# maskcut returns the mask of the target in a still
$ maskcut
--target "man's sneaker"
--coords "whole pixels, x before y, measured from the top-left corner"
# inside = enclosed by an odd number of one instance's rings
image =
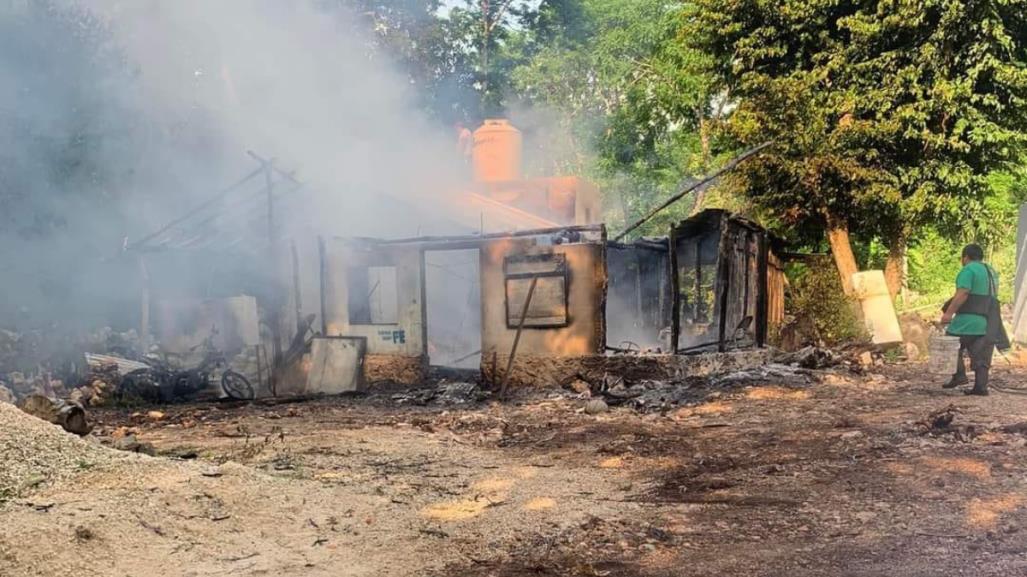
[[[969,384],[968,376],[962,375],[953,375],[950,380],[943,385],[943,389],[950,389]]]
[[[975,396],[988,396],[990,392],[986,389],[979,389],[975,388],[970,390],[964,391],[964,395]]]

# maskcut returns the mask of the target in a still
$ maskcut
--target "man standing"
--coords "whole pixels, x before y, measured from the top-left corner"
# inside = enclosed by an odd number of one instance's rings
[[[969,244],[963,249],[961,261],[963,266],[956,278],[956,293],[945,307],[941,322],[948,325],[947,334],[961,338],[956,371],[944,388],[953,388],[969,383],[964,362],[964,351],[969,354],[975,376],[973,389],[965,394],[987,396],[989,373],[993,354],[996,344],[993,331],[989,331],[989,318],[993,323],[998,311],[996,274],[983,261],[983,250],[979,245]]]

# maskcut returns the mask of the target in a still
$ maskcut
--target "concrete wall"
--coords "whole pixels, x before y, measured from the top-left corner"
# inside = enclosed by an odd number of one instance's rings
[[[221,299],[159,300],[154,305],[155,333],[165,351],[180,354],[186,354],[196,349],[216,330],[214,346],[228,354],[235,354],[245,349],[260,344],[257,300],[251,296],[242,295]]]
[[[568,326],[556,328],[525,328],[519,344],[518,355],[534,356],[567,357],[600,354],[605,350],[605,326],[604,311],[606,287],[606,276],[603,245],[595,244],[538,245],[536,238],[495,239],[484,243],[480,251],[482,288],[482,365],[488,364],[495,354],[502,356],[509,355],[517,331],[515,327],[508,326],[504,266],[504,258],[517,255],[564,254],[567,262],[567,296]]]
[[[408,245],[404,246],[374,245],[352,241],[327,240],[325,248],[325,317],[328,336],[355,336],[367,338],[368,361],[365,367],[367,381],[399,380],[413,384],[422,379],[427,370],[425,320],[423,293],[424,281],[423,261],[420,247]],[[348,273],[354,268],[362,266],[392,266],[396,268],[397,319],[394,324],[363,324],[350,322]],[[395,360],[396,368],[390,367],[390,358]]]

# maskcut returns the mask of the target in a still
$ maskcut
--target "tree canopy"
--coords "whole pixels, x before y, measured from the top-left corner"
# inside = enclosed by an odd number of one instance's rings
[[[686,44],[712,57],[711,72],[737,105],[722,129],[742,145],[773,139],[777,146],[757,163],[747,164],[733,183],[763,210],[765,217],[801,238],[821,230],[856,231],[865,240],[877,237],[898,246],[927,224],[951,231],[973,229],[993,219],[985,200],[992,191],[988,180],[993,171],[1010,170],[1023,160],[1027,122],[1027,68],[1023,38],[1027,5],[1023,0],[894,2],[890,1],[842,2],[811,0],[762,1],[696,0],[686,12]]]

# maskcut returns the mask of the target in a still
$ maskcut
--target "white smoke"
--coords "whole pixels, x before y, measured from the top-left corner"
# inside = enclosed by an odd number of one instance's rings
[[[11,324],[12,318],[104,316],[139,297],[136,265],[117,261],[123,239],[136,240],[208,198],[258,165],[246,154],[249,149],[270,158],[306,184],[285,235],[399,236],[447,231],[446,206],[460,189],[460,172],[450,129],[429,123],[416,107],[416,88],[372,43],[354,15],[319,6],[314,0],[0,0],[0,62],[0,211],[0,274],[5,278],[5,310],[0,310],[0,324]],[[65,168],[60,155],[85,146],[70,156],[87,162]],[[23,215],[3,205],[12,198],[12,206],[33,208]],[[40,222],[37,214],[53,215],[53,222]]]
[[[393,63],[370,49],[370,41],[349,16],[336,10],[328,12],[307,1],[285,2],[269,0],[82,0],[89,9],[109,22],[115,43],[139,69],[138,104],[164,125],[181,122],[202,124],[187,129],[219,143],[216,159],[223,181],[254,168],[244,151],[251,150],[276,159],[280,167],[295,171],[314,193],[310,198],[309,220],[301,224],[325,234],[409,234],[430,224],[432,217],[403,206],[388,206],[393,198],[422,201],[454,193],[457,173],[449,133],[428,123],[417,109],[412,88]]]

